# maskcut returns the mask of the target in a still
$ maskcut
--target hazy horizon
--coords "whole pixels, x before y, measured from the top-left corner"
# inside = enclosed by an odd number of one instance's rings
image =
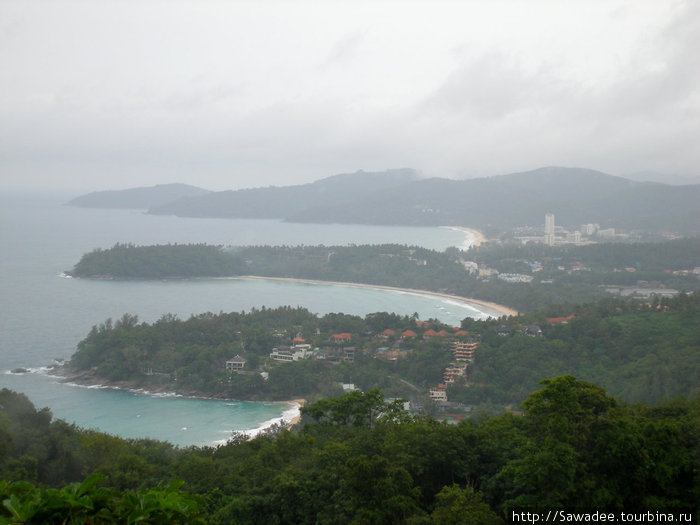
[[[278,184],[267,184],[225,188],[211,189],[195,182],[165,181],[145,184],[129,185],[118,180],[112,180],[114,186],[97,188],[87,187],[74,187],[66,186],[58,188],[54,187],[0,187],[0,194],[9,195],[39,195],[54,196],[68,199],[92,193],[97,193],[107,191],[119,191],[140,188],[146,188],[164,185],[177,184],[183,184],[200,188],[211,191],[220,191],[263,188],[268,187],[280,187],[311,183],[327,177],[321,177],[312,181],[293,182]],[[700,184],[700,179],[689,180],[672,178],[671,180],[665,180],[658,174],[648,173],[626,175],[622,177],[639,182],[658,182],[675,186],[680,185]],[[490,175],[484,175],[479,177],[488,177],[502,175],[508,175],[506,172]],[[470,180],[466,178],[458,179],[452,180]],[[417,178],[424,178],[419,173]],[[339,174],[328,174],[328,177]],[[607,175],[617,176],[611,173]]]
[[[78,193],[180,182],[214,190],[302,184],[341,173],[411,167],[425,176],[460,179],[527,171],[546,166],[582,167],[637,180],[685,184],[699,182],[700,78],[696,49],[700,48],[700,3],[689,0],[538,1],[396,2],[236,2],[179,0],[139,2],[108,0],[95,4],[77,0],[3,0],[0,5],[0,189],[45,190]]]

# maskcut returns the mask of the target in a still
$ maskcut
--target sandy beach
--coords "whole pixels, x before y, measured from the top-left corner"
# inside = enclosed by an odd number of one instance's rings
[[[501,315],[512,316],[518,316],[518,311],[503,305],[491,302],[448,294],[423,290],[387,286],[370,284],[329,281],[279,277],[249,276],[230,277],[230,279],[247,279],[266,280],[290,282],[295,282],[311,284],[332,285],[362,288],[404,292],[439,297],[485,307],[494,311]]]
[[[290,428],[300,423],[301,419],[301,414],[300,409],[305,406],[307,400],[299,398],[300,399],[289,400],[289,403],[295,404],[298,411],[296,415],[288,421],[284,421],[287,423],[287,427]]]
[[[487,241],[484,235],[479,231],[472,228],[460,226],[444,226],[443,228],[449,229],[466,233],[468,233],[474,237],[474,242],[469,245],[471,246],[478,246],[483,243]]]

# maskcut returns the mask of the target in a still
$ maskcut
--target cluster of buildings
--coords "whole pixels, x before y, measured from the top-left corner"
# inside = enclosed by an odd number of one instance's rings
[[[350,342],[352,337],[348,332],[341,334],[332,334],[331,341],[336,345],[319,348],[312,348],[312,345],[305,343],[303,339],[298,338],[294,339],[292,346],[281,345],[273,348],[269,355],[270,360],[277,362],[294,362],[309,359],[322,360],[331,363],[349,362],[352,363],[355,359],[356,348],[352,346],[337,345],[338,342]],[[237,355],[231,359],[225,361],[225,369],[229,372],[235,373],[243,371],[247,360],[239,355]]]
[[[478,341],[469,340],[471,341],[453,341],[450,345],[453,355],[454,360],[445,369],[443,373],[443,382],[434,387],[429,390],[429,397],[437,404],[448,402],[447,393],[447,386],[461,380],[466,381],[468,366],[473,363],[475,353],[481,343]]]
[[[307,344],[296,344],[290,347],[284,346],[275,347],[269,355],[269,357],[272,361],[283,362],[292,362],[307,359],[321,360],[332,363],[349,362],[354,362],[356,349],[354,346],[330,346],[312,349],[311,345]],[[349,338],[341,340],[349,340]]]
[[[546,213],[544,220],[544,233],[541,228],[531,227],[521,227],[514,230],[517,239],[524,244],[531,242],[539,242],[550,246],[570,244],[581,245],[588,244],[592,244],[598,241],[618,240],[627,238],[629,234],[618,232],[613,228],[601,228],[599,224],[595,223],[582,224],[578,229],[572,231],[556,225],[554,213]]]
[[[608,240],[612,240],[616,238],[615,228],[601,229],[599,224],[590,223],[581,225],[579,230],[569,231],[556,227],[555,222],[555,217],[553,213],[545,213],[544,235],[542,241],[545,244],[551,246],[563,244],[575,244],[577,245],[593,243],[591,237],[596,236],[600,239]]]

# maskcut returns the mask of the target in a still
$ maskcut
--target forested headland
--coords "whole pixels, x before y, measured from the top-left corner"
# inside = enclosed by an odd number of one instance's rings
[[[497,524],[512,519],[513,512],[613,512],[619,522],[623,513],[642,513],[695,522],[700,496],[698,465],[700,426],[700,398],[674,398],[653,406],[621,403],[596,385],[567,375],[544,380],[522,403],[523,415],[480,416],[449,425],[428,416],[401,411],[401,402],[386,402],[378,389],[314,402],[303,409],[304,419],[293,431],[276,429],[249,441],[241,435],[216,448],[181,448],[150,440],[126,440],[55,421],[47,409],[37,411],[25,396],[2,389],[0,393],[0,521],[6,523],[268,523],[291,524],[316,523],[429,524],[464,523]]]
[[[443,252],[412,246],[390,245],[336,246],[257,246],[230,248],[202,245],[135,246],[130,244],[118,244],[109,249],[98,249],[84,255],[69,273],[77,277],[127,279],[151,279],[240,276],[249,275],[335,281],[418,289],[495,302],[526,312],[550,306],[553,312],[566,310],[572,304],[594,301],[607,295],[606,287],[653,286],[681,291],[691,291],[700,288],[699,276],[692,273],[700,257],[700,237],[659,243],[611,244],[553,247],[538,244],[530,245],[488,243],[464,252],[453,248]],[[497,276],[508,273],[524,274],[530,282],[506,282]]]
[[[419,321],[416,317],[377,312],[364,317],[335,313],[319,316],[301,308],[254,309],[249,312],[196,315],[184,320],[168,314],[152,324],[139,322],[137,317],[126,313],[121,319],[97,324],[79,345],[69,364],[72,374],[84,374],[82,381],[124,383],[129,386],[227,398],[260,400],[327,397],[341,393],[341,383],[352,383],[362,390],[379,388],[391,396],[417,397],[422,403],[430,388],[443,382],[444,371],[455,359],[452,349],[457,342],[469,342],[479,344],[462,377],[448,387],[449,398],[473,407],[494,410],[517,405],[535,388],[541,377],[569,374],[600,384],[614,395],[629,402],[659,403],[663,398],[697,395],[700,370],[700,293],[649,302],[609,299],[570,308],[565,318],[550,318],[545,310],[514,317],[483,320],[465,319],[460,327],[450,327],[436,320]],[[270,356],[275,348],[292,348],[295,343],[308,344],[309,354],[292,362],[278,362]],[[239,356],[246,360],[242,370],[228,371],[225,362]],[[534,325],[539,332],[527,332]]]

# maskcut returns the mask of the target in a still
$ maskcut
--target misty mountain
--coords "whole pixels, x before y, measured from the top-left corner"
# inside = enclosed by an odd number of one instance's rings
[[[67,205],[79,207],[100,208],[147,209],[158,206],[186,197],[202,196],[211,192],[207,190],[186,184],[175,183],[147,187],[143,187],[121,190],[99,191],[80,196],[66,203]]]
[[[520,225],[537,225],[542,223],[545,212],[555,213],[557,224],[572,225],[593,222],[605,227],[698,233],[700,229],[700,185],[673,186],[659,183],[638,182],[592,170],[577,168],[547,167],[525,172],[466,180],[452,180],[439,178],[419,179],[414,170],[406,169],[374,173],[360,172],[333,176],[305,185],[251,189],[210,193],[203,196],[186,198],[150,209],[149,213],[199,217],[275,218],[293,222],[342,223],[427,226],[452,225],[505,229]]]
[[[312,183],[282,187],[271,187],[215,192],[202,196],[185,198],[164,205],[151,208],[148,213],[194,217],[254,218],[284,219],[292,217],[304,210],[314,209],[321,204],[331,203],[335,206],[352,206],[369,199],[377,192],[393,192],[418,179],[414,169],[396,169],[383,172],[359,172],[335,175]],[[313,219],[305,222],[328,222],[326,221]]]

